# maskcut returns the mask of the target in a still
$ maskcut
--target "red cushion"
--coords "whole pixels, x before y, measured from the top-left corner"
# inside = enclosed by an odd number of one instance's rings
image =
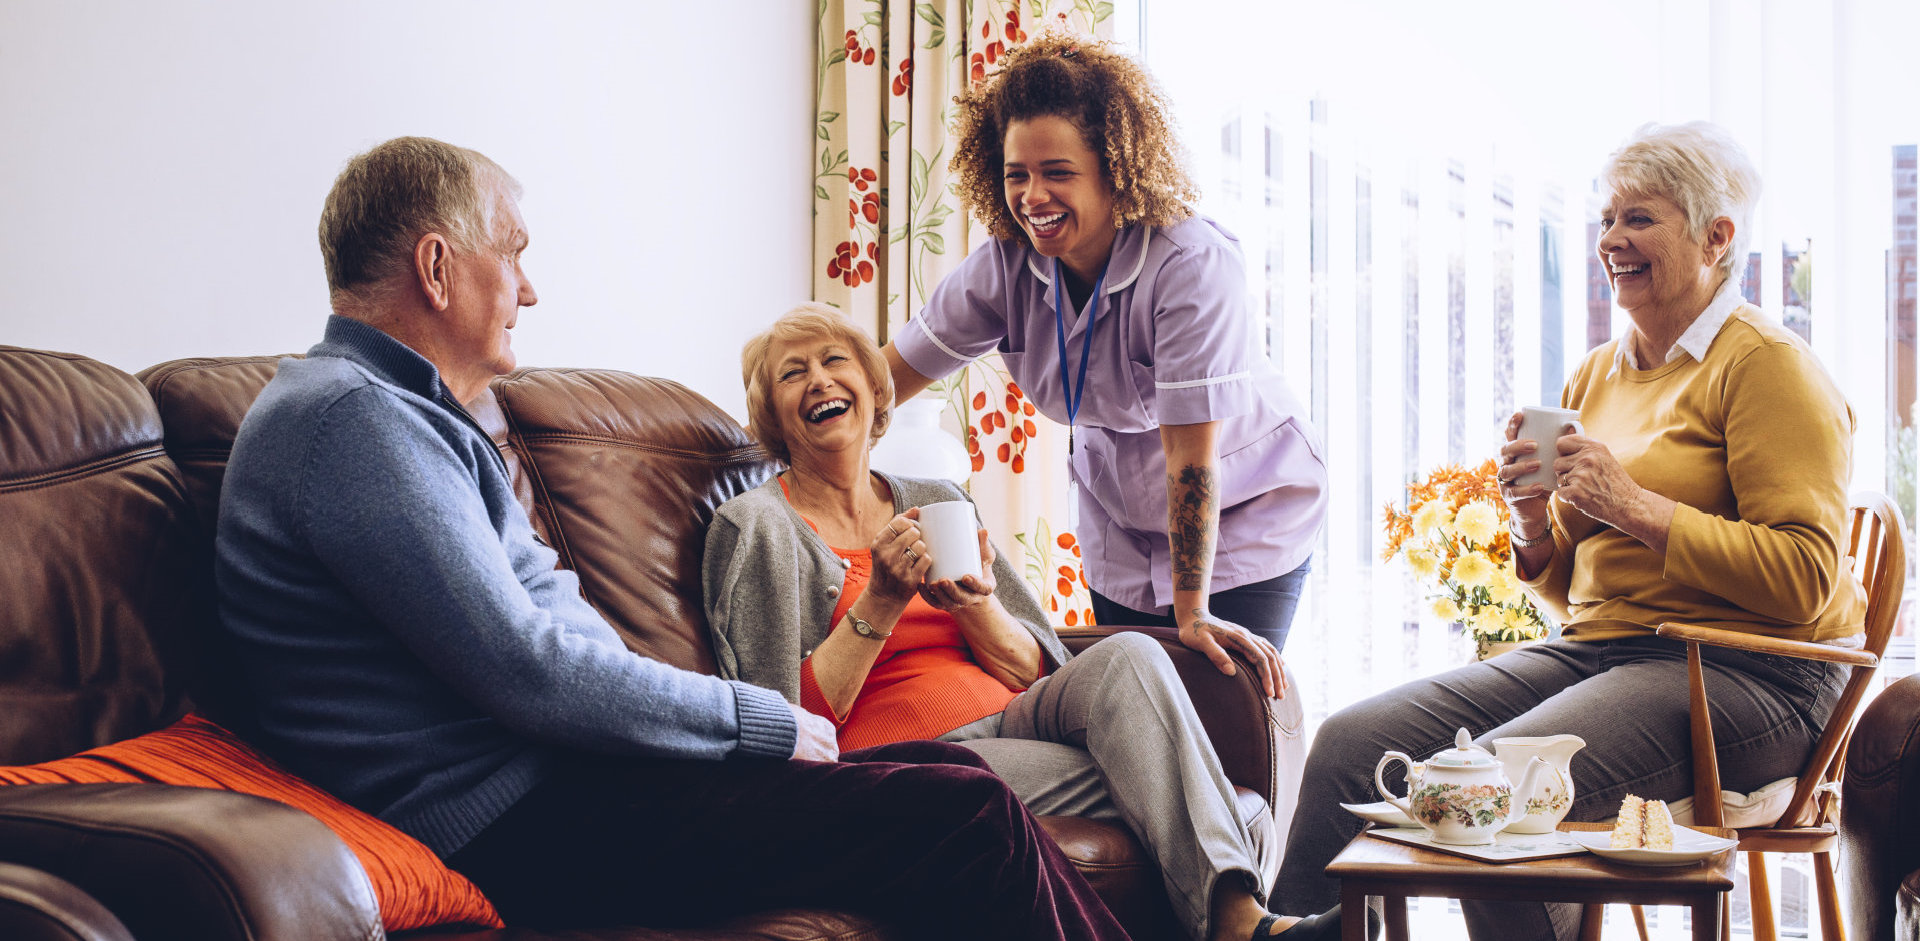
[[[439,925],[498,927],[504,925],[493,906],[467,878],[447,868],[430,849],[397,829],[350,806],[288,772],[224,728],[196,715],[188,715],[170,727],[63,759],[31,766],[0,767],[0,784],[87,783],[157,783],[233,791],[272,799],[309,813],[330,828],[353,851],[368,874],[388,932]]]

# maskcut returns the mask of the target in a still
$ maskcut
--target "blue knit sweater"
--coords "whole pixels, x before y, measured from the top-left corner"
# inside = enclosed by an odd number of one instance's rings
[[[336,316],[305,360],[286,360],[240,425],[219,504],[216,567],[223,625],[236,646],[258,704],[264,748],[296,773],[412,835],[443,856],[458,849],[535,785],[562,751],[714,760],[733,755],[790,757],[797,733],[792,713],[776,692],[692,673],[635,655],[582,597],[575,574],[555,569],[557,555],[536,538],[492,441],[450,400],[432,363],[374,327]]]

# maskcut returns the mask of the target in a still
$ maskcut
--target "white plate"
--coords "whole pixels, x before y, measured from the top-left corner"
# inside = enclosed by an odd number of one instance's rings
[[[1415,827],[1420,826],[1394,805],[1385,801],[1363,804],[1341,803],[1343,808],[1367,821],[1389,827]]]
[[[1685,827],[1674,826],[1674,848],[1670,850],[1642,849],[1617,849],[1610,846],[1611,831],[1574,831],[1569,834],[1591,852],[1606,858],[1625,863],[1648,866],[1679,866],[1698,862],[1737,845],[1736,840],[1718,837]]]

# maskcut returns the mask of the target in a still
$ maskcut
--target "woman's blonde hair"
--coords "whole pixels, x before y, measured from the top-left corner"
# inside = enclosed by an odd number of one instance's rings
[[[1006,203],[1003,178],[1005,129],[1013,122],[1048,116],[1064,118],[1078,129],[1088,147],[1100,157],[1102,174],[1112,189],[1115,227],[1138,223],[1162,227],[1192,216],[1198,192],[1185,168],[1182,149],[1172,126],[1166,99],[1145,68],[1107,42],[1050,32],[1008,52],[1000,61],[999,68],[956,98],[955,153],[950,163],[955,189],[969,210],[998,239],[1027,238]]]
[[[773,407],[773,365],[767,357],[774,344],[827,336],[847,345],[867,376],[873,392],[875,406],[869,444],[879,441],[890,423],[893,406],[894,387],[884,354],[871,336],[856,326],[843,311],[821,303],[809,302],[798,305],[774,321],[766,330],[749,339],[743,349],[741,362],[751,434],[779,461],[790,464],[790,452]]]
[[[1752,213],[1761,191],[1761,179],[1744,149],[1724,128],[1704,120],[1674,125],[1646,124],[1637,129],[1607,160],[1600,177],[1612,194],[1658,195],[1672,200],[1686,212],[1689,238],[1701,241],[1714,219],[1724,216],[1734,223],[1734,236],[1717,266],[1737,284],[1744,274]]]

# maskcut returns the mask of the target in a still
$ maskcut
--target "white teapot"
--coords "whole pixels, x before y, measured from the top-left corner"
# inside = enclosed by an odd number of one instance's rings
[[[1508,778],[1501,762],[1485,749],[1475,744],[1464,727],[1456,734],[1456,748],[1443,750],[1418,765],[1402,752],[1387,751],[1376,767],[1375,783],[1383,798],[1430,831],[1432,842],[1459,845],[1488,844],[1505,827],[1527,815],[1527,802],[1534,797],[1542,772],[1553,770],[1547,761],[1537,756],[1527,763],[1517,787]],[[1383,781],[1383,772],[1395,760],[1409,765],[1407,797],[1393,795]]]

